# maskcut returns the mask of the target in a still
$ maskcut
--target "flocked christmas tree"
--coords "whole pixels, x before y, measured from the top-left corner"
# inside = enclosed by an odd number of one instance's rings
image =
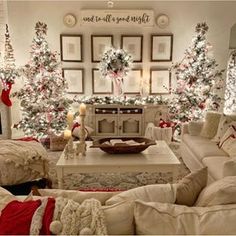
[[[227,71],[226,87],[225,92],[225,100],[224,111],[226,114],[235,113],[236,113],[236,50],[234,50],[231,54],[229,59]]]
[[[12,46],[8,28],[8,25],[6,25],[5,42],[4,48],[5,46],[4,54],[4,58],[2,63],[0,67],[0,78],[2,85],[2,90],[1,99],[4,104],[11,107],[12,103],[9,96],[10,96],[10,92],[13,84],[15,83],[15,79],[19,76],[15,64],[14,51]]]
[[[172,70],[175,74],[177,80],[177,84],[176,88],[173,92],[174,96],[173,100],[170,105],[170,112],[172,120],[179,124],[186,121],[197,120],[203,118],[205,111],[209,109],[212,110],[218,110],[221,105],[221,99],[220,95],[223,85],[222,76],[223,70],[217,70],[218,65],[212,55],[212,46],[207,41],[206,34],[208,30],[208,27],[206,23],[199,23],[196,27],[196,34],[192,40],[191,46],[185,51],[185,55],[182,61],[173,65]]]
[[[38,22],[35,27],[36,35],[31,46],[31,57],[29,63],[21,70],[25,80],[24,86],[17,92],[13,95],[21,100],[22,120],[15,126],[18,128],[23,130],[26,136],[31,136],[39,138],[45,135],[56,134],[60,134],[66,127],[66,116],[69,105],[69,101],[66,97],[65,91],[67,86],[65,79],[62,76],[60,65],[57,60],[57,53],[50,50],[48,43],[45,38],[47,31],[47,24],[40,22]]]

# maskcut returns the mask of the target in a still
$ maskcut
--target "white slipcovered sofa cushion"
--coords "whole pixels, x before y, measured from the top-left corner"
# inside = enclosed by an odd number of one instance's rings
[[[229,158],[226,162],[224,162],[223,170],[223,174],[224,178],[226,176],[235,176],[236,174],[236,158]]]
[[[191,148],[192,151],[196,156],[199,160],[201,160],[205,157],[212,156],[227,156],[227,155],[223,150],[218,147],[216,143],[211,141],[210,139],[199,136],[192,136],[188,134],[184,134],[182,138],[184,143]]]
[[[156,184],[154,185],[149,185],[136,188],[125,191],[118,194],[112,197],[106,201],[106,205],[110,205],[127,200],[141,200],[146,202],[150,202],[154,201],[163,202],[174,203],[176,198],[176,185],[168,184]]]
[[[224,163],[231,158],[227,157],[228,156],[208,156],[210,157],[205,157],[202,161],[203,164],[208,167],[208,171],[210,175],[211,176],[215,179],[220,179],[224,177],[223,172]]]
[[[108,235],[134,235],[134,218],[133,214],[134,210],[134,202],[132,201],[123,201],[125,202],[120,202],[116,204],[109,206],[102,206],[102,209],[104,213],[107,229]]]
[[[152,202],[146,203],[147,202],[135,201],[134,214],[137,235],[163,235],[167,234],[171,235],[182,234],[180,235],[192,234],[213,234],[218,235],[231,234],[235,234],[236,230],[236,226],[235,222],[236,216],[236,204],[215,206],[207,207],[190,207],[165,203]],[[218,222],[224,222],[223,225]]]

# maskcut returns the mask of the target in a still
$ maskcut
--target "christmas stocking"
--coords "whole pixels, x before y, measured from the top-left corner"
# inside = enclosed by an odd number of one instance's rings
[[[1,97],[2,102],[7,106],[11,106],[12,104],[12,103],[9,96],[10,96],[10,92],[12,87],[12,83],[8,82],[5,84],[4,84],[2,92]]]

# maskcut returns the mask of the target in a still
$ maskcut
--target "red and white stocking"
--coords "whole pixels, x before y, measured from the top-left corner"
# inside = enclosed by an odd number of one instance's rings
[[[8,82],[4,84],[3,83],[3,87],[1,97],[2,102],[7,106],[12,106],[12,103],[10,99],[10,94],[12,86],[12,83]]]

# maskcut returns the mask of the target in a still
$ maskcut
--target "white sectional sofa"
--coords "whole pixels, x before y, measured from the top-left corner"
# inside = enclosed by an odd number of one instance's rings
[[[230,176],[222,179],[204,188],[198,196],[197,200],[193,206],[179,205],[175,203],[178,196],[177,184],[151,185],[129,190],[121,193],[91,192],[83,192],[71,190],[47,189],[43,189],[39,190],[41,196],[30,196],[21,198],[22,204],[15,201],[20,199],[16,197],[5,190],[0,188],[0,234],[6,233],[18,232],[16,227],[17,223],[14,222],[16,218],[25,214],[17,208],[17,216],[15,212],[7,213],[5,207],[8,208],[10,204],[23,206],[27,204],[32,204],[39,200],[43,202],[49,197],[55,199],[56,206],[53,217],[53,221],[50,225],[50,231],[54,230],[54,234],[59,235],[71,230],[75,226],[77,222],[85,223],[89,225],[98,222],[104,223],[107,230],[107,235],[206,235],[231,235],[236,233],[236,226],[235,222],[236,214],[236,202],[235,197],[236,176]],[[91,212],[87,210],[86,214],[78,214],[76,213],[82,204],[87,200],[93,198],[101,202],[101,206],[92,214],[95,220],[91,222]],[[189,177],[186,186],[184,183],[184,189],[188,195],[191,186],[191,181],[195,182],[194,186],[198,185],[200,177],[195,175],[195,178]],[[21,220],[30,225],[31,218],[21,217]],[[11,218],[7,220],[9,229],[3,228],[5,225],[6,213]],[[75,235],[86,235],[83,233],[72,233]],[[97,217],[98,211],[104,217]],[[14,221],[13,228],[8,222]],[[64,215],[65,213],[69,221],[65,221]],[[79,216],[81,216],[81,221],[75,221]],[[224,227],[220,224],[217,222],[224,222]],[[79,232],[80,223],[76,229]],[[207,179],[207,172],[206,170],[205,182]],[[58,214],[62,216],[54,218]],[[39,223],[42,218],[38,218]],[[193,197],[190,193],[189,198]],[[42,225],[38,224],[39,229]],[[30,233],[33,228],[30,228]],[[62,207],[64,201],[64,207]],[[51,226],[57,226],[57,228]]]
[[[236,153],[235,158],[229,157],[228,154],[218,147],[217,142],[213,142],[210,138],[202,137],[200,134],[202,129],[204,125],[204,121],[200,123],[196,124],[195,130],[195,134],[191,135],[189,132],[189,124],[187,123],[183,124],[182,129],[180,150],[181,148],[181,154],[184,162],[191,172],[204,167],[208,167],[208,183],[221,179],[225,176],[232,175],[236,175]]]

